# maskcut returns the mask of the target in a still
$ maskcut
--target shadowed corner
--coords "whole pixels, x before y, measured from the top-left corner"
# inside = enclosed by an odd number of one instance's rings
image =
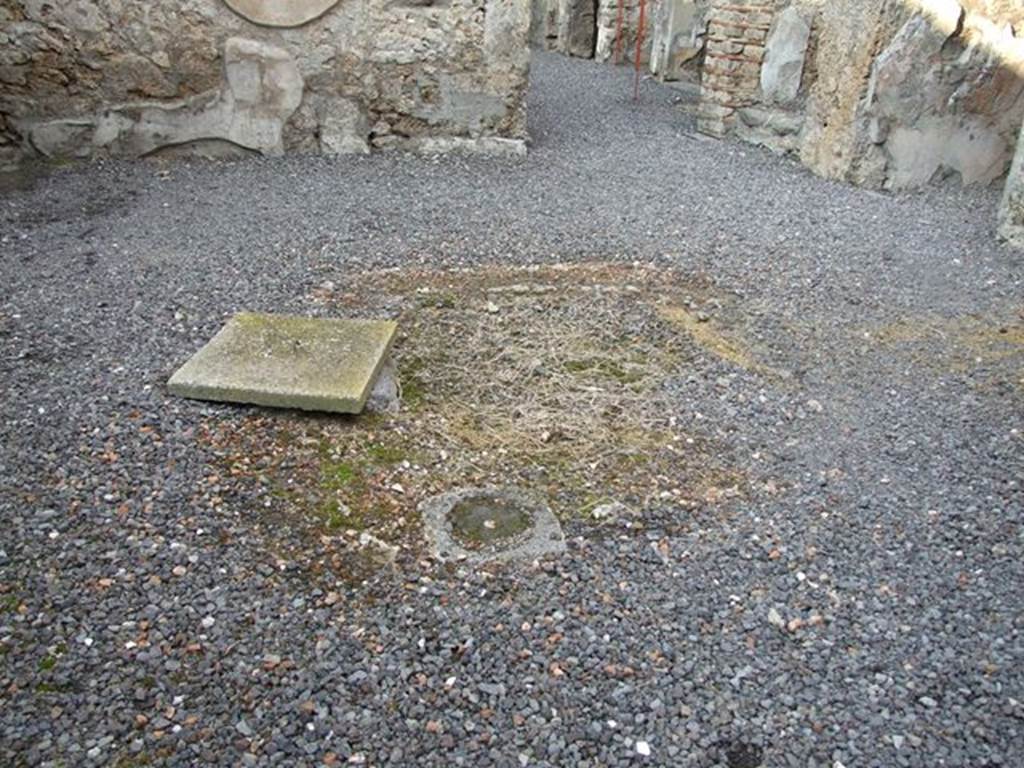
[[[950,40],[963,39],[967,44],[981,49],[988,53],[991,61],[999,70],[1016,78],[1024,90],[1024,38],[1018,37],[1020,21],[1015,18],[992,19],[986,13],[973,11],[954,0],[904,0],[912,8],[919,9],[925,19]],[[1014,156],[1006,182],[999,212],[999,237],[1012,246],[1024,249],[1024,127],[1022,127]],[[1019,2],[991,0],[980,4],[986,9],[990,7],[1005,14],[1013,12],[1018,16],[1023,14]]]

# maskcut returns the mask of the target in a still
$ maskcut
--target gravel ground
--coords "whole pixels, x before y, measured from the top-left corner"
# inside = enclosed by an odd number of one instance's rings
[[[8,765],[603,765],[1012,768],[1024,764],[1024,443],[1023,258],[994,243],[997,191],[938,187],[898,198],[831,183],[749,146],[700,138],[676,92],[648,83],[635,107],[626,70],[538,55],[531,99],[533,150],[525,162],[390,155],[335,159],[304,157],[225,164],[105,164],[56,170],[0,195],[0,583],[0,763]],[[249,529],[254,500],[213,470],[217,460],[195,437],[205,423],[230,428],[245,410],[180,401],[165,394],[167,376],[237,309],[310,312],[309,291],[368,267],[592,260],[656,261],[710,280],[739,300],[751,340],[774,366],[793,375],[780,385],[708,353],[676,387],[679,423],[726,446],[756,490],[745,497],[681,511],[667,505],[610,525],[568,520],[565,558],[484,572],[443,569],[415,558],[363,584],[308,580],[300,562],[280,562]]]

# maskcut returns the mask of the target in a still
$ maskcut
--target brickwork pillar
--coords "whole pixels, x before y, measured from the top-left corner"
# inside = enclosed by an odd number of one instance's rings
[[[737,110],[755,103],[758,94],[761,68],[765,53],[765,44],[774,16],[776,0],[715,0],[710,11],[706,55],[702,79],[701,103],[698,115],[698,128],[701,132],[720,137],[728,134],[736,118]]]

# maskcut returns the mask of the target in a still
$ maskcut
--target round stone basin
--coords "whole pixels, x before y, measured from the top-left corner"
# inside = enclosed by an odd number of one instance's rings
[[[458,489],[426,500],[419,507],[433,556],[443,561],[460,560],[476,563],[496,561],[527,560],[564,552],[565,542],[560,525],[549,508],[530,494],[511,488],[487,488]]]
[[[482,494],[475,496],[471,496],[453,505],[447,516],[450,522],[453,538],[469,550],[487,546],[499,546],[504,542],[514,539],[529,530],[533,522],[533,516],[525,505],[517,503],[515,499],[504,498],[489,494]]]

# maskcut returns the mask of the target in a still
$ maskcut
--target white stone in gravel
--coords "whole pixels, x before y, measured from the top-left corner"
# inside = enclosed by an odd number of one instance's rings
[[[619,502],[612,502],[597,506],[592,510],[591,515],[594,519],[599,521],[619,519],[628,515],[630,511],[628,507]]]
[[[216,621],[214,617],[210,616],[207,616],[202,619],[201,624],[202,628],[208,629],[213,627]]]
[[[386,565],[394,565],[399,551],[397,547],[367,532],[360,533],[358,541],[361,548],[372,550],[378,553]]]
[[[637,753],[643,756],[651,756],[651,748],[648,742],[644,741],[637,741],[635,746]]]

